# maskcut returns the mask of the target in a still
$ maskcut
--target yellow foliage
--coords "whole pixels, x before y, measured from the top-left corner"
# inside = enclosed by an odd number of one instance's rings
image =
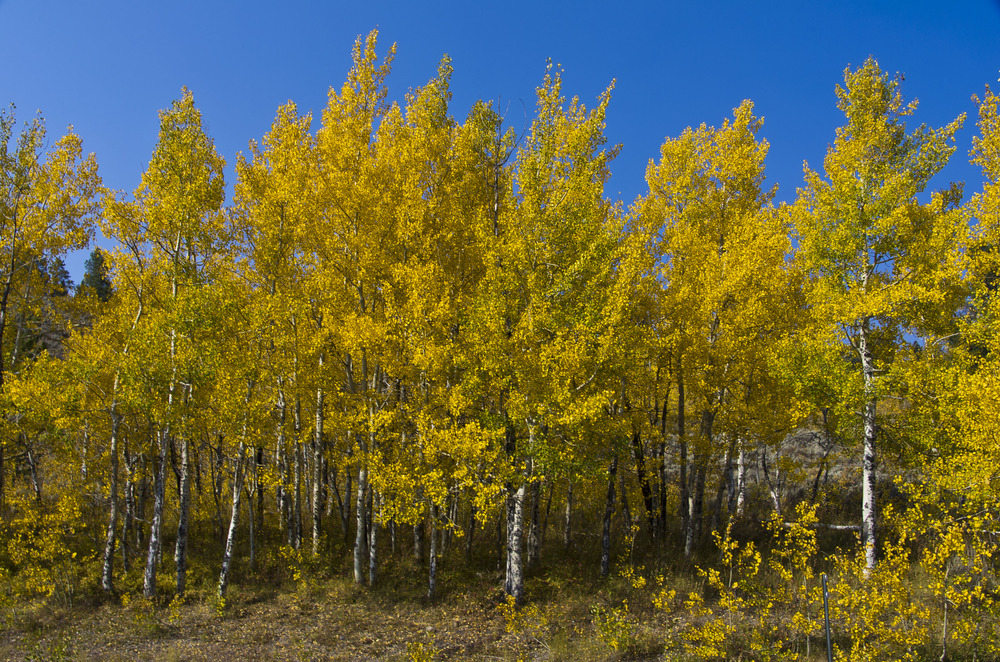
[[[71,604],[87,573],[93,571],[96,552],[82,553],[77,550],[77,535],[82,533],[81,495],[68,490],[51,506],[26,496],[16,495],[9,499],[8,510],[13,515],[0,522],[0,554],[2,565],[10,571],[11,589],[15,595],[27,598],[37,596],[52,597],[65,604]]]

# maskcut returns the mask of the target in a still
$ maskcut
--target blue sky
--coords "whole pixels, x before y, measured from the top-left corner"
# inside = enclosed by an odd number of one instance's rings
[[[444,52],[454,59],[453,112],[460,120],[475,99],[497,99],[514,127],[526,126],[548,57],[563,66],[565,90],[592,103],[613,78],[617,81],[608,115],[608,141],[623,144],[607,193],[628,203],[644,191],[644,170],[664,139],[698,123],[719,124],[743,98],[754,99],[770,144],[769,180],[780,185],[778,200],[792,199],[801,182],[803,159],[817,168],[842,118],[835,106],[834,88],[846,68],[874,55],[885,70],[905,74],[904,95],[921,100],[914,122],[940,126],[964,111],[968,116],[953,162],[940,179],[967,181],[967,195],[980,189],[980,174],[966,159],[976,117],[971,97],[1000,78],[1000,0],[878,2],[801,0],[746,3],[716,1],[625,3],[613,9],[605,2],[365,2],[160,1],[0,0],[0,104],[15,103],[20,121],[41,110],[53,136],[71,123],[97,157],[106,185],[131,192],[145,168],[157,137],[157,112],[189,86],[203,112],[206,128],[230,166],[249,140],[265,134],[277,107],[289,99],[319,115],[329,86],[340,86],[348,69],[353,39],[378,26],[382,49],[399,44],[389,88],[395,99],[428,80]],[[70,272],[78,279],[84,255],[69,258]]]

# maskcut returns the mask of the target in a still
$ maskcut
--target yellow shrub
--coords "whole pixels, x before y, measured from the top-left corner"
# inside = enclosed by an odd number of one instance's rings
[[[90,572],[96,577],[95,564],[97,553],[81,554],[73,546],[82,523],[82,510],[79,496],[67,491],[51,506],[29,497],[17,495],[11,498],[9,509],[13,516],[0,523],[0,564],[8,568],[11,592],[16,596],[24,598],[40,596],[54,598],[64,604],[70,604]]]

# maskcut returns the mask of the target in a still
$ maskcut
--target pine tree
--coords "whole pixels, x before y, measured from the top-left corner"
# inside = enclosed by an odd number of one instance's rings
[[[77,295],[91,294],[97,297],[99,301],[106,302],[113,292],[112,284],[109,275],[105,252],[98,247],[94,247],[85,263],[85,271],[76,292]]]

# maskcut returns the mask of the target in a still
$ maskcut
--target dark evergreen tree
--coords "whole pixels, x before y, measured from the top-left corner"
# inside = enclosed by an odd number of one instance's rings
[[[99,248],[95,247],[85,264],[85,272],[78,289],[78,294],[85,293],[92,293],[101,301],[107,301],[113,291],[109,276],[104,252]]]
[[[73,282],[62,258],[56,257],[51,259],[47,262],[46,277],[48,293],[48,297],[61,297],[68,296],[73,289]]]

